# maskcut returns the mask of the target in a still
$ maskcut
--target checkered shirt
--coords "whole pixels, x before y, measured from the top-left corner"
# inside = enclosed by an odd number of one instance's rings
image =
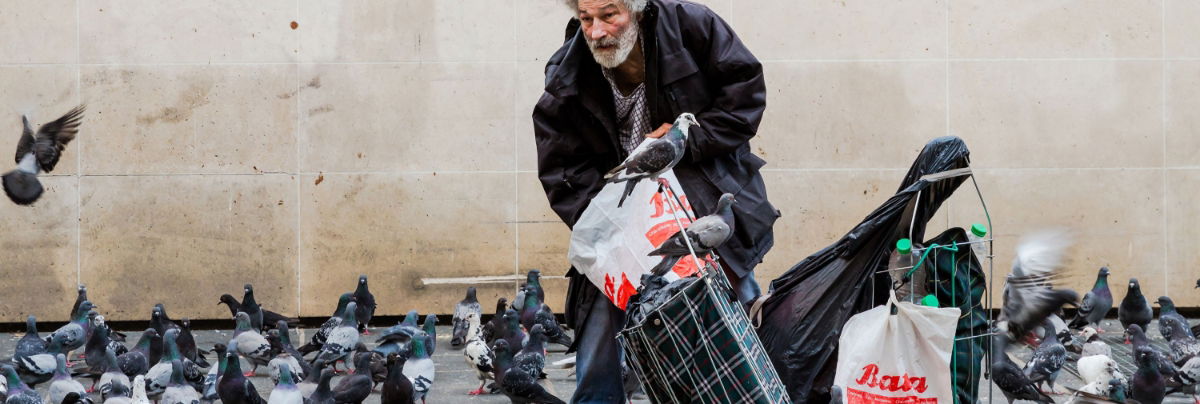
[[[609,69],[602,69],[604,77],[608,80],[612,90],[619,132],[619,138],[625,156],[627,155],[643,141],[646,134],[650,132],[650,115],[646,103],[645,93],[646,89],[644,82],[640,84],[629,95],[623,95],[619,89]]]

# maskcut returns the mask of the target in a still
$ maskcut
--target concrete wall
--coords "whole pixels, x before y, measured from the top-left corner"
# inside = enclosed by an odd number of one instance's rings
[[[216,297],[251,281],[268,309],[307,316],[329,315],[338,294],[353,288],[357,274],[369,274],[383,315],[415,310],[448,313],[465,285],[426,284],[422,279],[515,275],[531,267],[562,276],[568,232],[549,210],[536,178],[530,111],[542,87],[542,66],[560,41],[568,12],[555,0],[322,1],[5,0],[0,8],[0,123],[15,146],[22,112],[39,125],[83,101],[89,105],[82,132],[46,183],[48,192],[36,206],[0,208],[0,322],[18,321],[28,312],[49,320],[64,320],[76,282],[83,282],[110,319],[145,319],[153,303],[165,302],[175,317],[224,318]],[[889,196],[925,140],[949,133],[965,137],[998,234],[998,271],[1007,268],[1016,235],[1045,225],[1072,225],[1081,237],[1069,284],[1086,289],[1097,266],[1111,264],[1117,284],[1136,273],[1151,297],[1170,292],[1183,305],[1200,306],[1200,294],[1194,292],[1200,222],[1193,199],[1200,187],[1200,43],[1200,7],[1189,1],[886,1],[711,0],[706,2],[729,21],[765,65],[770,105],[753,148],[770,162],[764,171],[773,201],[785,214],[776,227],[777,244],[757,273],[762,284],[838,237]],[[938,216],[932,230],[980,221],[981,209],[966,187]],[[490,301],[515,289],[512,282],[481,285],[481,300]],[[561,308],[565,281],[550,279],[547,288],[552,306]]]

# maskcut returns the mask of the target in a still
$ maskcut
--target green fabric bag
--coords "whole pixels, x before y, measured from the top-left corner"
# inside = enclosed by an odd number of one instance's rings
[[[962,313],[956,329],[956,338],[951,358],[951,369],[953,373],[955,404],[973,404],[978,402],[978,388],[981,376],[985,371],[984,356],[987,348],[988,318],[983,302],[986,285],[986,278],[981,266],[970,245],[962,244],[970,241],[963,228],[951,228],[925,243],[926,246],[940,245],[952,246],[959,242],[958,251],[937,249],[930,252],[923,266],[927,274],[927,290],[932,291],[941,307],[958,307]]]

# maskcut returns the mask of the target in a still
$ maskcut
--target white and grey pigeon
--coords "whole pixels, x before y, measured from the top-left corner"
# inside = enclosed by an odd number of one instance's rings
[[[1178,323],[1169,323],[1165,325],[1169,328],[1169,345],[1171,352],[1171,360],[1177,364],[1182,364],[1196,356],[1200,355],[1200,342],[1190,334],[1190,330],[1182,324]]]
[[[65,324],[49,335],[46,340],[49,341],[55,338],[61,338],[63,348],[65,352],[73,351],[80,348],[85,344],[91,328],[91,323],[89,320],[88,313],[97,307],[89,301],[84,301],[80,306],[79,313],[66,324]]]
[[[45,382],[52,378],[57,366],[56,361],[56,355],[66,352],[61,342],[64,337],[63,335],[53,336],[45,351],[46,352],[13,359],[16,366],[16,370],[19,374],[22,381],[32,387]]]
[[[333,370],[336,372],[336,362],[345,358],[353,351],[358,343],[360,338],[358,330],[356,317],[357,303],[349,302],[343,312],[340,324],[329,333],[316,358],[322,360],[326,363],[331,365]]]
[[[219,396],[217,390],[218,376],[224,373],[227,361],[226,352],[227,354],[227,345],[216,343],[212,350],[216,355],[217,361],[215,365],[209,368],[204,380],[202,387],[202,394],[201,399],[206,402],[210,403],[219,400]]]
[[[411,340],[411,357],[406,361],[402,372],[411,382],[413,387],[414,401],[419,399],[424,403],[426,395],[428,394],[434,382],[436,374],[435,363],[430,357],[425,345],[427,341],[423,331],[419,331]]]
[[[150,402],[145,389],[145,377],[142,375],[138,375],[134,377],[132,395],[132,404],[149,404]]]
[[[1160,334],[1168,341],[1171,341],[1172,336],[1170,333],[1174,325],[1179,326],[1187,336],[1194,338],[1196,336],[1192,333],[1189,321],[1178,312],[1171,298],[1167,296],[1160,296],[1155,303],[1161,306],[1158,322]]]
[[[1050,230],[1033,233],[1023,238],[1017,248],[1011,272],[1008,276],[1003,295],[1004,299],[1001,312],[996,327],[1006,334],[1010,341],[1019,341],[1031,330],[1041,324],[1053,313],[1057,311],[1065,304],[1077,301],[1078,295],[1075,291],[1064,289],[1054,289],[1053,284],[1060,276],[1067,263],[1067,251],[1072,243],[1071,237],[1063,230]]]
[[[1099,333],[1089,325],[1082,330],[1081,335],[1085,341],[1080,357],[1082,358],[1091,356],[1102,355],[1108,357],[1112,357],[1112,351],[1110,346],[1099,338]]]
[[[464,350],[464,355],[468,364],[474,368],[477,376],[480,381],[480,386],[467,394],[471,395],[478,395],[483,393],[487,381],[493,379],[493,364],[492,353],[486,342],[483,340],[480,327],[479,313],[468,313],[466,319],[468,326],[468,330],[466,334],[467,340]]]
[[[693,113],[685,113],[679,115],[668,132],[660,138],[648,138],[641,142],[628,156],[622,163],[605,174],[604,178],[610,183],[626,182],[626,187],[618,204],[619,208],[642,179],[659,180],[659,176],[674,167],[682,158],[686,151],[686,142],[690,126],[700,126]]]
[[[1043,338],[1041,343],[1034,351],[1030,359],[1023,370],[1026,376],[1036,386],[1042,383],[1048,384],[1050,392],[1054,392],[1054,383],[1066,361],[1067,351],[1056,337],[1054,328],[1048,320],[1043,326]]]
[[[43,396],[25,384],[17,374],[16,370],[11,366],[7,364],[2,364],[0,368],[3,372],[7,388],[5,402],[7,404],[43,404]]]
[[[476,287],[468,287],[465,298],[456,305],[452,320],[451,346],[457,348],[461,347],[466,343],[470,336],[468,330],[469,325],[467,321],[467,316],[472,313],[478,316],[481,312],[481,306],[476,296]]]
[[[687,226],[684,231],[678,231],[666,240],[656,249],[647,255],[652,256],[662,256],[663,260],[650,271],[655,275],[663,276],[682,258],[690,255],[693,250],[701,259],[726,242],[731,236],[735,227],[735,218],[731,207],[737,201],[732,194],[727,193],[722,195],[719,199],[714,213],[699,218]],[[692,244],[690,250],[684,236],[684,232]]]
[[[108,398],[113,395],[124,395],[120,392],[127,392],[131,391],[131,382],[127,375],[124,373],[117,363],[116,355],[111,348],[105,348],[105,371],[101,376],[97,384],[97,388],[100,392],[103,399],[107,401]]]
[[[171,371],[169,383],[162,396],[159,404],[200,404],[200,395],[193,386],[185,382],[183,374],[183,363],[179,358],[171,362]]]
[[[294,376],[289,365],[285,363],[280,365],[279,370],[279,379],[269,396],[268,400],[268,404],[302,404],[304,399],[294,380]]]
[[[75,138],[85,107],[81,105],[74,108],[64,115],[39,127],[35,134],[26,116],[22,116],[23,131],[17,146],[15,157],[17,168],[3,175],[2,182],[5,192],[12,201],[20,205],[28,205],[34,203],[42,194],[44,190],[37,177],[40,172],[51,172],[55,167],[66,145]]]
[[[173,362],[181,359],[182,357],[176,342],[180,331],[177,329],[170,329],[165,332],[164,339],[164,352],[159,362],[151,367],[146,375],[146,384],[145,388],[148,396],[154,398],[159,399],[168,387],[171,381],[171,377],[173,369]]]
[[[50,403],[62,403],[69,393],[75,392],[81,396],[87,396],[87,392],[83,386],[72,378],[66,367],[66,357],[62,354],[56,354],[57,368],[48,389]]]
[[[249,371],[245,372],[245,377],[252,377],[259,366],[267,365],[272,357],[270,342],[251,326],[249,315],[243,312],[238,312],[235,317],[236,323],[236,327],[233,337],[227,345],[229,350],[238,352],[241,357],[245,357],[252,367]]]

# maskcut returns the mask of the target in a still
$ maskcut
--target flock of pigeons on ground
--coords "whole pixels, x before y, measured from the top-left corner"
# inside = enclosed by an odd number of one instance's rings
[[[1099,338],[1101,333],[1118,331],[1102,329],[1101,322],[1113,306],[1114,300],[1108,281],[1110,270],[1106,266],[1100,269],[1093,288],[1080,299],[1076,291],[1054,288],[1055,281],[1061,278],[1070,237],[1058,232],[1043,232],[1026,237],[1017,247],[1016,256],[1003,293],[1003,306],[992,335],[992,357],[990,377],[1009,401],[1026,400],[1047,403],[1055,402],[1041,387],[1046,386],[1055,395],[1054,382],[1068,360],[1068,350],[1079,354],[1077,369],[1085,385],[1072,393],[1070,401],[1160,404],[1167,394],[1178,393],[1196,395],[1200,376],[1200,344],[1194,336],[1200,332],[1200,326],[1193,326],[1178,312],[1169,296],[1160,296],[1156,302],[1161,306],[1158,322],[1159,331],[1168,342],[1169,350],[1165,351],[1153,346],[1145,333],[1155,315],[1135,278],[1129,279],[1127,291],[1116,310],[1126,343],[1132,345],[1132,362],[1138,366],[1132,375],[1121,374],[1112,348]],[[1032,355],[1022,368],[1007,353],[1009,347],[1023,343],[1033,347]],[[1078,307],[1077,315],[1069,323],[1063,320],[1062,308],[1069,303]]]

